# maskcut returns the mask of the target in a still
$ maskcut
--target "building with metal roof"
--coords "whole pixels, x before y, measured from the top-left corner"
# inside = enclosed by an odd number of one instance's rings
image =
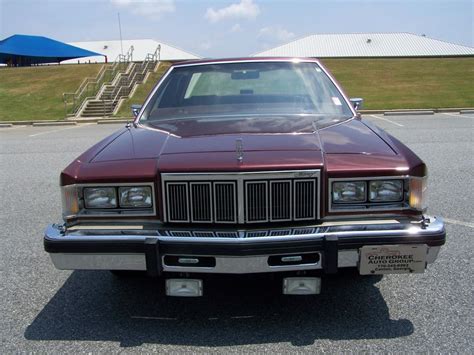
[[[263,51],[253,55],[260,57],[266,56],[311,57],[323,58],[338,57],[342,58],[359,57],[427,57],[470,56],[474,56],[474,48],[456,44],[408,33],[355,33],[353,34],[317,34],[308,36],[274,48]]]
[[[151,39],[139,39],[135,40],[103,40],[97,41],[75,42],[68,43],[71,45],[86,49],[94,52],[98,52],[106,56],[108,61],[112,62],[116,60],[120,54],[126,54],[133,46],[132,59],[134,61],[143,61],[148,54],[153,54],[160,46],[159,55],[161,60],[169,61],[182,60],[199,59],[199,56],[190,52],[178,48],[162,42]],[[67,61],[63,63],[85,63],[89,62],[94,63],[100,63],[105,61],[104,57],[97,56],[76,60]]]

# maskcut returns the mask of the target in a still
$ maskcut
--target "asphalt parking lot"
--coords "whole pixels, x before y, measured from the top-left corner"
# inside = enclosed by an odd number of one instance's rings
[[[246,352],[253,351],[286,352],[291,351],[314,352],[370,351],[387,352],[450,352],[471,353],[474,347],[474,269],[473,265],[474,231],[473,191],[474,161],[474,115],[448,113],[423,116],[404,116],[388,117],[377,115],[363,117],[394,134],[425,160],[429,168],[429,214],[446,217],[448,240],[435,264],[431,265],[425,274],[361,278],[357,279],[345,274],[323,280],[323,293],[317,296],[290,297],[279,295],[280,284],[273,280],[213,279],[207,283],[205,297],[197,299],[174,299],[163,296],[163,282],[147,279],[118,280],[107,272],[59,271],[54,268],[42,246],[43,230],[48,223],[61,221],[58,175],[61,169],[90,145],[117,129],[120,125],[101,125],[91,124],[68,127],[17,127],[0,129],[0,290],[0,353],[33,352],[90,352],[129,351]]]

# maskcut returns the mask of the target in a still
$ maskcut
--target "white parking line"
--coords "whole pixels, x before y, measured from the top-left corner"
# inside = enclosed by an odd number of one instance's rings
[[[400,127],[404,127],[405,126],[401,124],[388,119],[377,115],[370,115],[370,116],[378,119],[383,120],[398,126]]]
[[[454,220],[456,219],[443,218],[444,221],[450,224],[454,224],[463,226],[471,228],[474,228],[474,223],[464,221]]]
[[[29,135],[29,137],[34,137],[46,134],[59,132],[65,130],[78,128],[94,124],[96,123],[84,123],[86,124],[81,124],[76,126],[72,126],[64,128],[57,129],[48,131],[46,131]]]
[[[470,118],[474,118],[473,116],[469,116],[468,114],[457,114],[445,113],[441,113],[441,114],[450,116],[458,118],[462,118],[465,117]]]

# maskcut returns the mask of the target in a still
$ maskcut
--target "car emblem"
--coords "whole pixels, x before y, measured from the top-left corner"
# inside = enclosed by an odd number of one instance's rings
[[[237,139],[236,142],[236,147],[237,159],[239,163],[242,163],[243,161],[243,144],[242,139]]]

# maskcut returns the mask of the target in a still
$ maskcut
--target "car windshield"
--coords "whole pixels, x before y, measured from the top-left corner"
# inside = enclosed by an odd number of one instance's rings
[[[241,63],[192,65],[174,68],[164,80],[151,98],[140,119],[142,123],[175,119],[219,119],[243,117],[308,115],[327,118],[346,119],[354,116],[343,96],[323,70],[315,62],[239,62]]]

